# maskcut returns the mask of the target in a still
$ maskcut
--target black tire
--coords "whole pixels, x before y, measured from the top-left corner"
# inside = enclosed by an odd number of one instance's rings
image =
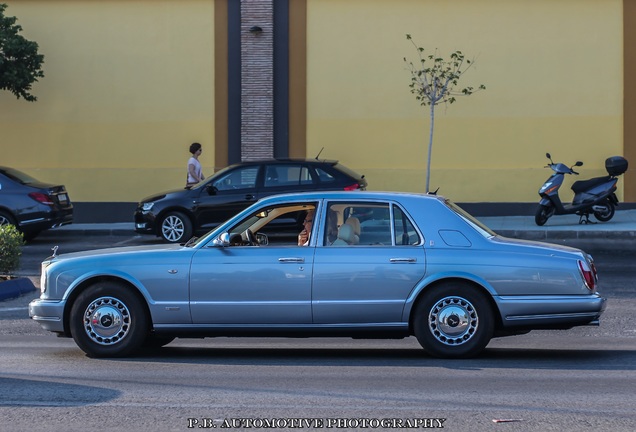
[[[606,209],[602,211],[594,211],[594,216],[597,220],[602,222],[606,222],[612,219],[615,213],[615,206],[611,199],[607,199],[603,205],[604,205]]]
[[[123,357],[129,355],[142,346],[149,333],[149,318],[143,303],[135,292],[125,285],[113,282],[102,282],[88,288],[78,296],[71,308],[70,321],[70,328],[72,336],[78,346],[90,357]]]
[[[441,358],[468,358],[476,356],[486,347],[492,337],[494,330],[494,317],[492,307],[485,295],[477,288],[469,283],[461,282],[447,282],[435,287],[424,293],[414,310],[413,330],[418,341],[427,353],[433,356]]]
[[[4,211],[0,211],[0,226],[7,225],[15,225],[15,222],[13,217],[11,214]]]
[[[186,215],[180,212],[169,212],[162,220],[159,229],[159,233],[163,240],[170,243],[183,243],[189,240],[193,235],[192,223]]]
[[[547,221],[554,213],[554,207],[551,205],[539,205],[535,214],[535,223],[539,226],[543,226]]]

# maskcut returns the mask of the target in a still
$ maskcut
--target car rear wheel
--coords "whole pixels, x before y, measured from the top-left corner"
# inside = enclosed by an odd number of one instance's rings
[[[8,213],[4,211],[0,211],[0,226],[7,225],[15,225],[15,223],[12,216]]]
[[[78,346],[91,357],[122,357],[130,354],[142,346],[149,333],[149,319],[142,301],[134,292],[122,284],[111,282],[103,282],[90,287],[80,294],[72,306],[70,317],[70,328],[72,336]]]
[[[161,237],[166,241],[172,243],[179,243],[187,241],[191,238],[193,233],[192,224],[189,218],[184,214],[180,212],[171,212],[166,215],[161,222],[160,231]]]
[[[494,329],[494,320],[492,308],[486,297],[475,287],[467,283],[459,282],[449,282],[433,288],[423,294],[421,301],[416,305],[413,326],[414,333],[422,347],[432,356],[443,358],[467,358],[475,356],[484,349],[492,337]]]

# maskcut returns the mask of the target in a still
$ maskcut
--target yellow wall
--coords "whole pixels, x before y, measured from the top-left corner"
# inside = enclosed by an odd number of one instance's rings
[[[499,201],[530,202],[538,199],[537,190],[551,172],[544,168],[546,150],[552,153],[554,160],[570,163],[583,159],[580,179],[604,174],[604,158],[623,153],[622,128],[622,0],[453,0],[308,0],[307,27],[308,88],[307,155],[317,154],[324,145],[323,156],[337,159],[367,176],[372,190],[424,191],[429,124],[427,108],[420,107],[409,90],[410,77],[402,58],[415,59],[416,52],[404,36],[409,32],[418,45],[446,56],[457,49],[476,59],[474,67],[460,80],[460,86],[485,84],[487,89],[450,105],[437,107],[432,165],[431,188],[459,202]]]
[[[43,67],[45,75],[32,89],[39,101],[32,103],[18,100],[9,92],[0,92],[1,165],[8,165],[25,171],[44,181],[64,183],[75,201],[103,201],[134,202],[151,193],[184,186],[189,143],[196,141],[203,143],[202,163],[210,175],[214,164],[214,28],[213,0],[166,0],[18,1],[4,0],[8,5],[5,15],[17,17],[24,30],[21,35],[38,43],[45,60]]]
[[[424,191],[429,114],[409,92],[410,77],[401,58],[414,58],[415,51],[404,36],[410,32],[417,44],[445,55],[457,49],[476,59],[475,67],[466,74],[459,85],[487,85],[487,90],[437,109],[431,187],[458,202],[500,201],[536,202],[538,188],[548,175],[543,154],[549,150],[558,162],[585,161],[579,179],[604,174],[603,159],[623,152],[622,0],[307,0],[307,157],[313,157],[325,146],[322,156],[337,159],[367,176],[371,189]],[[75,201],[132,202],[157,191],[183,186],[188,145],[194,140],[203,143],[202,163],[206,174],[211,174],[215,165],[214,0],[88,0],[80,1],[6,0],[8,16],[17,16],[25,37],[38,43],[45,57],[44,76],[32,91],[40,99],[33,104],[17,99],[7,91],[0,92],[0,164],[24,170],[45,181],[65,183]]]

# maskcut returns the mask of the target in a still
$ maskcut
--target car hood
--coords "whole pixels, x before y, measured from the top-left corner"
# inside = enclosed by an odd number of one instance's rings
[[[166,198],[170,198],[174,196],[184,196],[192,191],[182,188],[180,189],[174,189],[154,194],[146,197],[141,200],[141,203],[146,203],[155,201]]]
[[[68,253],[63,253],[47,260],[53,263],[65,261],[86,259],[89,258],[95,258],[101,261],[105,259],[119,257],[125,258],[129,255],[134,255],[134,259],[146,255],[151,255],[161,254],[167,252],[173,252],[181,249],[194,250],[191,248],[187,248],[178,244],[160,244],[162,245],[133,246],[114,248],[110,248]]]

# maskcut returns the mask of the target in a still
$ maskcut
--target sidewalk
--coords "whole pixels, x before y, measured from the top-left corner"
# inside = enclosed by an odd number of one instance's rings
[[[500,235],[508,237],[536,240],[588,240],[592,239],[607,240],[636,241],[636,210],[617,210],[615,216],[608,222],[597,222],[595,218],[591,215],[590,220],[598,223],[586,224],[579,224],[579,215],[563,215],[551,217],[544,226],[536,226],[533,216],[481,217],[477,218]],[[636,243],[632,243],[634,249],[636,249]]]

